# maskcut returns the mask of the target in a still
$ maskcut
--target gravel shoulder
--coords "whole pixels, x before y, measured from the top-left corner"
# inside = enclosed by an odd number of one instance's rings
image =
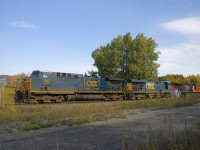
[[[184,107],[168,109],[153,111],[148,111],[134,115],[128,117],[123,119],[112,119],[108,121],[104,121],[91,123],[83,125],[70,127],[64,126],[54,127],[32,131],[11,133],[6,133],[0,134],[0,150],[25,150],[29,149],[38,150],[60,150],[64,149],[81,150],[94,150],[101,150],[107,149],[116,150],[122,148],[122,144],[125,139],[132,140],[133,136],[138,139],[142,141],[145,135],[145,131],[147,130],[149,125],[153,129],[159,129],[163,121],[163,118],[170,116],[171,120],[178,127],[182,127],[186,124],[191,125],[195,122],[195,118],[200,112],[200,104],[194,104],[196,105]]]

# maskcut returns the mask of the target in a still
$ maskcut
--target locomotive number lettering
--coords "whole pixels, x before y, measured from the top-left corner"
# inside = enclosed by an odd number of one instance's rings
[[[155,89],[155,86],[154,88],[155,84],[153,83],[147,83],[146,85],[146,89]]]
[[[47,79],[46,78],[43,82],[43,84],[50,84],[49,80]]]
[[[94,81],[88,80],[86,82],[86,86],[91,87],[98,87],[98,81]]]

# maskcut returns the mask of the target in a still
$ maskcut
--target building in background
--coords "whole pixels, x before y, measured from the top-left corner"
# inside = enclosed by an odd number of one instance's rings
[[[5,86],[14,86],[16,84],[17,78],[16,76],[4,75],[0,75],[0,84],[4,83],[5,84],[7,85]]]
[[[7,82],[6,83],[6,78],[2,78],[1,80],[0,78],[0,84],[6,84]]]

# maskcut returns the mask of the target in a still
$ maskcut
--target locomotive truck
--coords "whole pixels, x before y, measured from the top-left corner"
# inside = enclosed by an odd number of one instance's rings
[[[48,72],[36,70],[35,69],[29,77],[23,78],[21,85],[17,88],[15,96],[15,103],[30,103],[28,104],[36,103],[59,103],[64,101],[95,100],[132,100],[137,99],[156,98],[160,98],[169,97],[175,94],[175,90],[173,85],[169,82],[165,81],[143,80],[129,79],[111,78],[95,77],[85,77],[81,74],[70,73],[54,72]]]

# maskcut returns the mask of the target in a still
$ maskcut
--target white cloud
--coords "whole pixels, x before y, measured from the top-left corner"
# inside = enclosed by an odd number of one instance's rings
[[[167,22],[160,24],[161,27],[168,30],[183,34],[188,38],[188,42],[175,44],[176,45],[159,48],[159,51],[161,51],[161,54],[158,62],[160,65],[159,71],[160,75],[173,74],[180,74],[187,75],[196,74],[200,74],[200,66],[199,68],[200,62],[200,17],[189,17],[191,18],[186,18],[169,22]]]
[[[191,18],[186,18],[178,20],[173,21],[160,24],[160,26],[166,29],[177,32],[187,34],[200,34],[200,17],[189,17]]]
[[[25,21],[21,20],[17,21],[11,22],[8,24],[13,27],[21,28],[30,29],[39,29],[40,27],[32,23],[29,23]]]
[[[175,46],[170,47],[160,48],[161,54],[158,62],[160,65],[159,71],[160,75],[173,74],[181,74],[185,75],[196,74],[200,74],[200,66],[199,68],[200,62],[200,40],[198,43],[197,41],[195,42],[185,43],[179,44]]]

